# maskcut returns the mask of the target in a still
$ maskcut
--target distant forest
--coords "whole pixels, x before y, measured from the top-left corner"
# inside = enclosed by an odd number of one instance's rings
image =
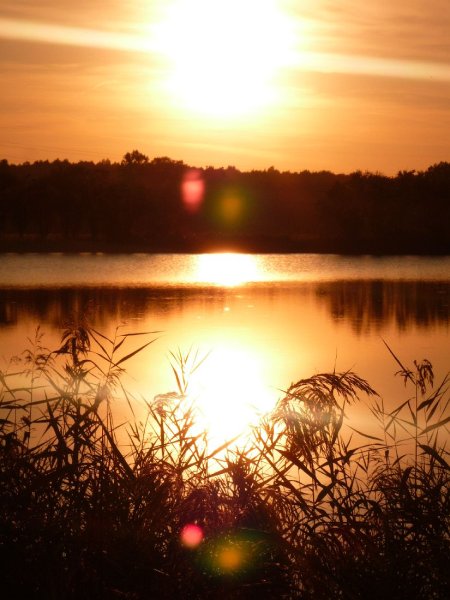
[[[359,171],[348,174],[337,174],[327,171],[281,172],[274,168],[242,172],[234,167],[197,169],[166,157],[150,158],[136,150],[126,154],[120,164],[108,161],[71,163],[67,160],[39,161],[33,163],[9,164],[7,160],[0,161],[0,251],[198,252],[221,250],[238,250],[250,252],[297,252],[450,254],[450,163],[444,162],[431,166],[425,171],[401,171],[394,177]]]

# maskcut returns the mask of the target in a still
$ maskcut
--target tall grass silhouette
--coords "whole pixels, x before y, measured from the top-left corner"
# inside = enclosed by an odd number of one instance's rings
[[[273,410],[253,428],[243,444],[230,440],[219,447],[211,447],[207,432],[198,428],[196,402],[189,396],[189,379],[193,370],[208,364],[179,352],[171,355],[177,390],[146,401],[145,419],[136,418],[119,431],[113,415],[115,398],[126,399],[132,411],[134,400],[121,383],[126,364],[156,339],[157,333],[122,334],[118,328],[113,339],[81,322],[65,329],[58,350],[45,349],[40,329],[27,350],[0,374],[0,559],[4,597],[60,598],[237,598],[448,598],[450,594],[450,470],[447,446],[450,421],[448,376],[435,386],[432,366],[427,360],[407,368],[388,346],[405,382],[405,399],[389,412],[371,386],[353,372],[317,374],[290,385]],[[367,400],[380,435],[353,430],[347,409],[363,398]]]

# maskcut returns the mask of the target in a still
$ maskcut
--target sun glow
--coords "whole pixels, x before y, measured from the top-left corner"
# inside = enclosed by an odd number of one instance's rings
[[[168,59],[170,72],[167,83],[168,91],[171,97],[180,108],[192,110],[205,116],[230,117],[252,113],[271,104],[276,99],[274,80],[278,71],[288,60],[292,38],[289,18],[281,10],[280,3],[273,0],[174,0],[168,4],[158,28],[157,43],[161,51]]]

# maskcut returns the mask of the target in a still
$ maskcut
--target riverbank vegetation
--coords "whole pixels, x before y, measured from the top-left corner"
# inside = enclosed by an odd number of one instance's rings
[[[166,157],[149,158],[136,150],[125,154],[122,163],[98,162],[41,161],[16,165],[0,160],[0,251],[201,252],[219,250],[235,250],[251,252],[297,252],[450,254],[450,163],[434,164],[424,171],[401,171],[394,177],[359,171],[349,174],[336,174],[326,171],[281,172],[272,167],[263,171],[242,172],[231,166],[224,168],[196,168]]]
[[[405,385],[405,398],[390,412],[369,384],[352,372],[317,374],[290,385],[273,410],[237,446],[233,440],[217,448],[209,446],[207,433],[197,428],[195,399],[189,396],[189,367],[182,354],[174,355],[175,391],[146,400],[146,415],[122,426],[113,416],[116,402],[134,402],[120,381],[127,363],[154,340],[154,334],[122,334],[118,329],[113,340],[86,325],[74,325],[64,330],[60,347],[55,352],[45,348],[40,330],[26,351],[0,373],[0,562],[2,566],[2,593],[8,598],[125,598],[129,599],[246,598],[362,599],[399,598],[445,599],[450,593],[450,474],[448,440],[450,417],[449,376],[436,383],[431,364],[426,361],[407,367],[388,349]],[[365,401],[380,433],[375,435],[353,430],[346,413],[353,403]]]

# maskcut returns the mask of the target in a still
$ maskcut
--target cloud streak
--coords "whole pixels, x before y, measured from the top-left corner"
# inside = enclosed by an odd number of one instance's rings
[[[418,80],[450,81],[450,65],[440,62],[410,60],[345,54],[326,52],[305,51],[293,54],[289,67],[300,70],[324,73],[338,73]],[[19,41],[89,48],[99,48],[120,51],[155,54],[160,53],[157,45],[151,41],[150,35],[146,37],[107,31],[0,17],[0,38]]]
[[[296,61],[299,68],[309,71],[327,73],[336,73],[407,79],[424,80],[450,81],[450,65],[439,62],[434,62],[385,58],[379,58],[372,56],[350,55],[334,53],[308,52],[297,56]]]

